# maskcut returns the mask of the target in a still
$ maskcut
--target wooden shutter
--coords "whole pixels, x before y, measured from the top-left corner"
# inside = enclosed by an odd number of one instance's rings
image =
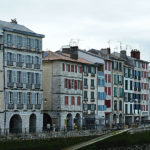
[[[70,72],[70,64],[68,64],[68,72]]]
[[[82,81],[80,81],[80,90],[82,90]]]
[[[75,80],[75,90],[77,90],[77,80]]]
[[[65,71],[65,64],[63,62],[62,66],[63,64],[63,71]]]

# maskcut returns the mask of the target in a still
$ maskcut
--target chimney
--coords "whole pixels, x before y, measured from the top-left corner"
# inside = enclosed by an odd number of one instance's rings
[[[78,58],[78,46],[65,46],[62,48],[62,52],[68,54],[70,54],[70,58],[75,59],[77,60]]]
[[[122,58],[126,58],[126,50],[121,50],[120,53],[120,57]]]
[[[135,50],[135,49],[131,51],[131,57],[133,58],[140,59],[140,51],[139,50]]]
[[[17,22],[16,17],[15,19],[11,19],[11,23],[17,24]]]
[[[78,46],[71,46],[70,49],[70,58],[75,59],[77,60],[78,58]]]
[[[101,49],[101,52],[104,54],[110,54],[111,53],[111,49],[109,48],[105,48],[107,49]]]

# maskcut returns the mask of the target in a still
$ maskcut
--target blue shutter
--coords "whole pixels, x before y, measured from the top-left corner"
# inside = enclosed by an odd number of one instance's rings
[[[5,52],[4,55],[5,58],[3,59],[7,60],[7,52]]]
[[[22,58],[22,62],[26,61],[23,59],[25,59],[23,54],[22,56],[21,54]]]
[[[17,92],[13,92],[13,100],[14,104],[17,104],[18,100],[17,102],[18,98],[17,100],[18,96],[17,98]]]
[[[5,98],[5,103],[8,104],[9,103],[8,92],[9,91],[5,91],[5,96],[4,100]]]
[[[23,72],[23,83],[26,84],[27,73],[25,72]]]
[[[27,93],[25,91],[23,94],[23,103],[26,104],[27,104]]]
[[[16,63],[16,54],[14,53],[12,53],[14,63],[15,61]]]
[[[36,84],[36,75],[37,74],[33,73],[34,79],[34,84]]]
[[[7,33],[4,33],[4,43],[7,44]]]
[[[14,70],[12,71],[13,75],[13,82],[15,82],[16,84],[17,80],[17,71]]]
[[[24,75],[22,71],[21,74],[21,83],[24,83]]]
[[[40,104],[44,103],[43,102],[43,93],[40,93]]]
[[[42,74],[40,72],[39,77],[39,82],[41,86],[42,84]]]
[[[36,104],[35,93],[32,93],[32,104]]]

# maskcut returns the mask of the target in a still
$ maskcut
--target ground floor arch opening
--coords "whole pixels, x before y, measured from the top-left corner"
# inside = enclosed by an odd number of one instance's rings
[[[73,124],[72,119],[72,114],[69,113],[66,118],[66,126],[68,131],[71,130],[72,130],[72,125],[73,127],[72,122]]]
[[[79,113],[77,113],[74,120],[75,125],[77,129],[81,129],[81,117]]]
[[[45,113],[43,115],[43,130],[45,131],[53,129],[52,128],[52,120],[49,114]]]
[[[10,120],[9,127],[9,132],[12,133],[22,133],[22,120],[20,116],[21,115],[16,114],[12,116]]]
[[[35,133],[36,131],[36,115],[35,114],[31,114],[29,120],[29,133]]]

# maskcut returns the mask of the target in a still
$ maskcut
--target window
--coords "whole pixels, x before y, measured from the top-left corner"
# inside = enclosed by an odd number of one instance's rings
[[[9,61],[13,61],[13,54],[9,52],[7,54],[7,60]]]
[[[35,39],[35,48],[38,49],[39,49],[39,40]]]
[[[84,87],[87,87],[88,86],[87,82],[87,78],[84,78]]]
[[[87,91],[84,91],[84,98],[88,98],[87,95]]]
[[[107,87],[105,87],[105,92],[107,95]]]
[[[82,66],[80,66],[80,73],[82,73]]]
[[[75,103],[74,96],[71,96],[71,105],[75,105]]]
[[[114,111],[117,111],[117,101],[114,101]]]
[[[96,109],[96,105],[95,104],[91,104],[91,111],[94,111]]]
[[[79,95],[77,98],[77,105],[80,106],[81,102],[80,97]]]
[[[68,72],[70,72],[70,64],[68,64]]]
[[[94,79],[91,79],[91,87],[94,87]]]
[[[80,89],[80,80],[78,80],[78,89]]]
[[[71,88],[74,89],[74,79],[72,79],[71,82]]]
[[[75,81],[75,90],[77,90],[77,80],[73,80]]]
[[[105,63],[105,70],[107,70],[107,60]]]
[[[17,36],[17,45],[21,45],[22,43],[22,37],[21,36]]]
[[[114,75],[114,84],[117,84],[117,75]]]
[[[119,109],[121,112],[122,108],[122,101],[119,101]]]
[[[91,69],[91,73],[95,74],[95,67],[92,66]]]
[[[39,74],[38,73],[34,74],[36,75],[36,84],[39,84]]]
[[[83,104],[83,108],[85,112],[86,111],[88,110],[88,105],[87,104]]]
[[[12,82],[12,70],[7,70],[7,77],[8,83]]]
[[[13,104],[13,93],[11,92],[9,92],[9,104]]]
[[[29,91],[27,94],[27,102],[28,104],[32,104],[31,99],[31,93]]]
[[[128,111],[128,106],[129,105],[125,104],[125,114],[129,113],[128,112],[127,109]]]
[[[27,63],[32,63],[32,61],[31,56],[27,55]]]
[[[65,96],[65,105],[68,105],[68,96]]]
[[[123,63],[119,62],[119,71],[122,71],[122,64]]]
[[[18,92],[18,104],[22,104],[22,93],[20,92]]]
[[[125,90],[128,90],[128,80],[125,80]]]
[[[119,88],[119,97],[122,97],[122,88]]]
[[[130,81],[130,90],[132,90],[132,85],[133,87],[132,81]]]
[[[132,104],[130,104],[130,114],[132,114]]]
[[[27,38],[27,46],[31,46],[31,39],[29,38]]]
[[[91,73],[91,66],[88,66],[88,73]]]
[[[39,93],[36,93],[36,104],[40,104],[39,99]]]
[[[7,34],[7,42],[10,43],[11,43],[12,38],[11,34]]]
[[[21,83],[21,71],[17,71],[17,82],[20,83]]]
[[[17,54],[17,62],[22,62],[22,55],[21,54]]]
[[[109,62],[108,65],[108,70],[111,71],[111,62]]]
[[[91,99],[94,99],[94,92],[91,92]]]
[[[27,76],[28,84],[31,84],[31,73],[29,72],[28,71]]]
[[[77,65],[75,65],[75,71],[77,74]]]

